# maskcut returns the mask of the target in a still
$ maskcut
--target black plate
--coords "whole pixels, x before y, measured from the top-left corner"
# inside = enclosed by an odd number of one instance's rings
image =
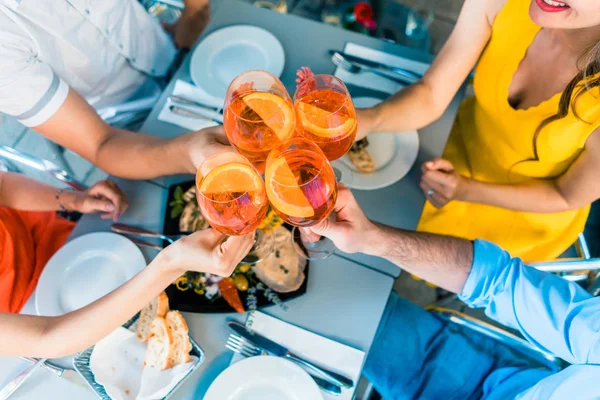
[[[196,294],[193,290],[181,291],[176,288],[175,285],[170,285],[166,290],[171,308],[181,311],[199,313],[225,313],[234,312],[231,306],[221,297],[216,299],[208,300],[204,296]],[[174,185],[169,188],[169,192],[163,232],[167,235],[176,235],[181,233],[179,229],[179,217],[172,219],[170,215],[171,211],[169,204],[174,198],[174,193],[177,186],[181,186],[184,192],[190,189],[196,182],[190,181]],[[304,272],[305,279],[300,288],[294,292],[286,293],[277,293],[278,297],[283,301],[295,298],[306,293],[309,274],[309,263],[308,261]],[[258,308],[274,305],[262,293],[257,291]],[[243,306],[247,308],[246,301],[247,293],[239,291]],[[290,226],[285,227],[291,230]]]

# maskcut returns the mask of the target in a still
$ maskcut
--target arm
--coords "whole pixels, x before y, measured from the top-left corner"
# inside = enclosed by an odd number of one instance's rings
[[[209,0],[184,0],[184,9],[180,18],[174,25],[166,25],[165,28],[173,35],[174,41],[177,47],[183,49],[191,49],[209,22],[210,18],[210,4]]]
[[[463,177],[457,174],[451,163],[445,160],[439,159],[426,163],[423,168],[424,173],[420,187],[426,192],[430,189],[435,189],[435,194],[429,199],[437,208],[442,207],[451,200],[457,200],[491,205],[517,211],[545,213],[552,213],[578,209],[590,204],[600,197],[600,182],[597,178],[600,173],[600,134],[597,129],[588,139],[585,148],[576,160],[564,174],[555,179],[533,179],[519,184],[507,185],[487,183]]]
[[[59,144],[75,152],[110,174],[116,176],[133,179],[149,179],[161,176],[182,173],[195,173],[197,168],[206,156],[222,149],[226,140],[222,134],[222,127],[208,128],[201,131],[188,133],[172,139],[165,139],[141,133],[136,133],[111,127],[102,120],[88,103],[73,90],[69,90],[69,94],[60,108],[45,122],[33,128],[38,132]]]
[[[78,192],[58,189],[16,173],[0,173],[0,206],[19,210],[34,211],[57,211],[65,209],[69,211],[77,211],[83,213],[91,213],[100,212],[104,213],[103,218],[111,218],[115,220],[127,209],[128,205],[126,198],[119,188],[111,181],[100,181],[85,192]]]
[[[348,189],[342,188],[336,204],[336,220],[326,220],[309,230],[315,233],[329,237],[340,250],[348,252],[362,252],[387,259],[407,271],[450,291],[460,294],[461,299],[471,306],[484,308],[488,316],[499,322],[519,330],[532,343],[570,362],[597,364],[600,360],[600,298],[594,298],[575,283],[524,265],[520,259],[514,258],[494,244],[478,240],[473,243],[466,240],[423,233],[414,233],[372,223],[365,216]]]
[[[359,139],[369,133],[412,130],[421,128],[428,125],[440,117],[446,109],[469,74],[474,67],[491,35],[491,22],[497,12],[498,5],[505,2],[497,0],[466,0],[464,4],[454,29],[449,38],[421,80],[401,90],[385,101],[369,109],[358,111],[359,127]]]
[[[158,257],[136,276],[114,291],[85,307],[59,317],[45,317],[0,313],[0,356],[27,356],[49,358],[56,358],[82,351],[95,343],[124,323],[187,270],[200,271],[225,276],[229,276],[237,264],[247,253],[252,246],[253,234],[240,237],[232,237],[225,241],[224,236],[209,228],[180,240],[161,252]]]

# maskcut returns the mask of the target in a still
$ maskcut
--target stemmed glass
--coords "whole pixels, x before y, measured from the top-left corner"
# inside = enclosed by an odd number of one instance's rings
[[[335,247],[329,239],[323,238],[315,242],[305,241],[298,227],[307,227],[315,225],[329,216],[333,210],[337,196],[337,186],[335,174],[332,167],[322,150],[316,144],[303,138],[296,137],[290,140],[278,148],[272,150],[268,157],[265,176],[265,183],[267,195],[273,209],[284,221],[294,226],[292,233],[293,241],[297,252],[308,259],[319,259],[326,258],[334,252]]]
[[[196,178],[196,195],[200,211],[209,224],[218,231],[224,234],[232,236],[240,236],[256,231],[255,241],[252,254],[242,261],[251,264],[257,263],[269,255],[272,251],[274,241],[271,234],[266,234],[256,229],[265,217],[268,209],[268,199],[266,193],[264,181],[249,161],[242,155],[233,152],[217,153],[206,159],[199,168]],[[261,260],[257,259],[257,254],[261,254]]]
[[[243,73],[234,79],[228,89],[224,109],[224,127],[228,138],[231,144],[254,165],[261,174],[265,172],[265,162],[270,151],[284,142],[293,137],[296,125],[294,109],[289,94],[279,79],[267,71],[254,70]]]

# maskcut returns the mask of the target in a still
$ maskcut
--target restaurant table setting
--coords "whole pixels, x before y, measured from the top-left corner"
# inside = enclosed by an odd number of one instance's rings
[[[248,313],[245,325],[234,322],[231,317],[237,314],[185,313],[191,340],[200,349],[194,366],[179,366],[182,371],[170,371],[165,378],[168,382],[143,392],[138,398],[203,398],[207,400],[353,399],[363,365],[394,281],[389,276],[337,255],[327,258],[310,260],[310,277],[305,269],[302,294],[280,302],[259,304],[256,310],[243,304]],[[294,55],[294,32],[311,32],[323,29],[323,37],[335,36],[331,28],[288,15],[280,15],[232,0],[225,0],[215,14],[210,26],[157,103],[144,129],[155,135],[170,134],[158,121],[166,122],[177,133],[179,127],[192,130],[223,123],[227,88],[237,75],[248,70],[265,70],[277,78],[286,76],[285,85],[291,89],[289,69],[297,70],[302,64],[285,65]],[[61,266],[49,263],[40,280],[35,299],[39,314],[60,315],[81,307],[129,279],[147,263],[135,245],[158,248],[169,243],[157,241],[151,236],[120,235],[108,233],[86,233],[110,229],[110,225],[93,216],[84,216],[67,245],[55,255]],[[141,374],[125,374],[115,381],[112,368],[115,364],[139,371],[142,356],[140,346],[126,329],[121,327],[91,349],[78,355],[80,373],[100,398],[135,398],[140,391],[125,391],[155,379],[143,379]],[[344,46],[328,49],[407,70],[399,74],[365,62],[360,71],[337,68],[333,75],[352,86],[371,89],[370,93],[391,94],[407,82],[424,72],[428,65],[349,42]],[[355,169],[354,188],[371,190],[394,184],[410,169],[419,150],[419,137],[413,132],[383,134],[368,145],[377,166],[368,179]],[[135,219],[125,219],[128,228],[141,228],[173,239],[183,232],[164,230],[169,219],[175,186],[162,186],[153,182],[131,183],[124,181],[123,188],[136,187],[129,209],[135,210]],[[48,381],[48,374],[64,382],[45,367],[19,389],[13,398],[42,398],[35,384]],[[67,399],[92,398],[80,383],[60,397]],[[351,98],[357,107],[368,107],[383,99],[379,96]],[[93,287],[82,276],[94,265],[93,278],[99,283]],[[205,293],[207,287],[188,282],[190,290]],[[126,359],[119,356],[122,346],[134,349]],[[328,51],[313,57],[327,57],[331,69],[335,66]],[[333,163],[351,164],[346,155]],[[202,180],[196,180],[188,186],[200,189]],[[364,38],[375,47],[380,46],[374,38]],[[153,132],[152,124],[160,125],[160,132]],[[71,357],[64,367],[73,367]],[[27,397],[31,390],[37,391],[35,396]],[[383,75],[395,75],[393,81]],[[279,346],[267,346],[270,340]],[[305,65],[312,65],[308,56]],[[258,334],[267,340],[258,340]]]

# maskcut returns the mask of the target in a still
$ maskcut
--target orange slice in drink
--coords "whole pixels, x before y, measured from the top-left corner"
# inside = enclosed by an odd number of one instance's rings
[[[299,186],[296,179],[285,158],[281,157],[268,166],[265,176],[266,180],[265,184],[269,200],[274,208],[280,212],[289,216],[307,218],[314,216],[314,210],[310,203]]]
[[[295,118],[293,109],[290,103],[286,101],[281,97],[271,93],[265,92],[253,92],[243,97],[243,101],[254,111],[277,136],[281,141],[285,141],[292,136],[295,123]]]
[[[299,102],[298,107],[301,112],[299,115],[304,129],[318,136],[326,138],[331,138],[344,135],[345,134],[353,129],[356,122],[355,118],[351,118],[340,116],[338,117],[343,124],[340,125],[331,129],[327,124],[327,118],[331,113],[328,111],[304,102]],[[313,121],[309,120],[307,116],[312,116]]]
[[[215,168],[200,182],[200,191],[204,194],[239,193],[243,193],[256,191],[260,191],[263,183],[260,177],[252,167],[245,163],[228,163]]]
[[[229,152],[218,153],[208,157],[204,161],[201,165],[199,172],[202,178],[203,177],[207,176],[212,170],[221,165],[232,163],[238,163],[250,165],[249,161],[243,156],[241,154],[229,151]]]

